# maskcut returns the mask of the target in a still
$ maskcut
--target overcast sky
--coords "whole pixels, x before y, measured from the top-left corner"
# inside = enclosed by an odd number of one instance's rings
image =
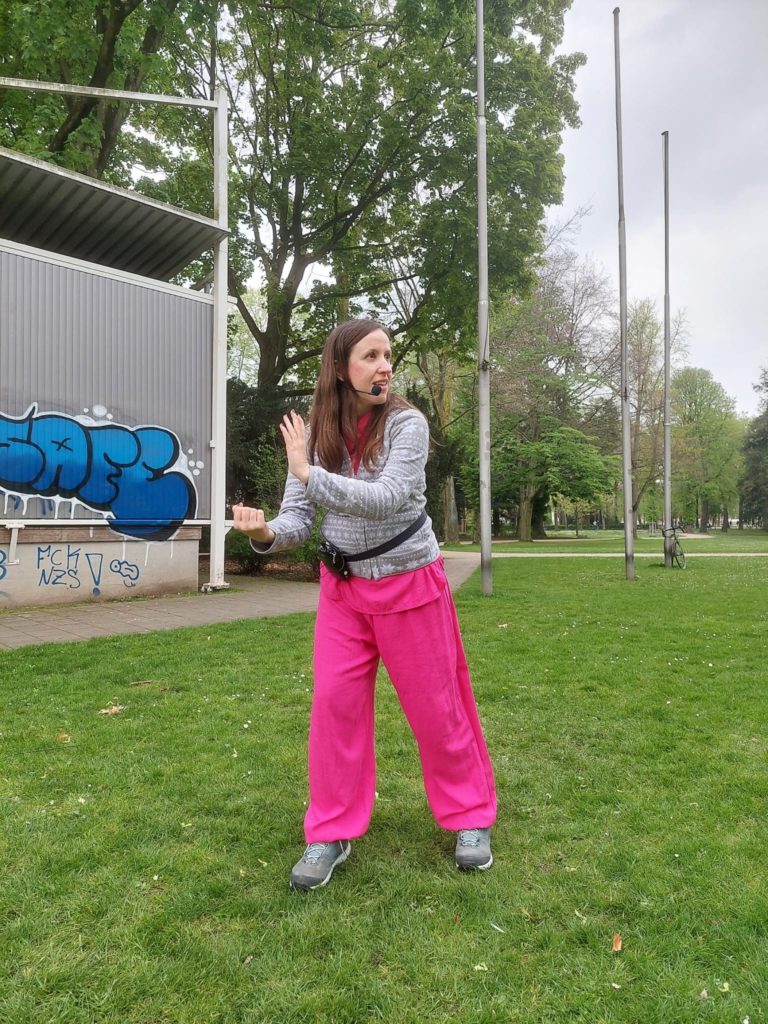
[[[664,271],[662,131],[669,130],[670,176],[670,294],[672,311],[685,308],[688,325],[688,364],[707,369],[735,400],[737,412],[755,415],[759,399],[752,389],[761,367],[768,367],[768,47],[768,0],[623,0],[620,5],[622,116],[628,293],[630,299],[652,297],[663,317]],[[609,272],[618,288],[618,216],[614,84],[613,0],[575,0],[566,18],[563,52],[584,51],[588,62],[576,75],[582,128],[567,131],[564,141],[566,183],[564,209],[553,212],[561,217],[584,205],[592,207],[575,242],[581,253],[589,254]]]

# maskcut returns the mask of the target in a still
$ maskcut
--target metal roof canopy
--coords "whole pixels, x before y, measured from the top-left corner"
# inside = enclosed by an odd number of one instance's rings
[[[29,156],[0,147],[0,236],[24,244],[155,279],[168,281],[202,253],[212,248],[227,234],[217,222]]]

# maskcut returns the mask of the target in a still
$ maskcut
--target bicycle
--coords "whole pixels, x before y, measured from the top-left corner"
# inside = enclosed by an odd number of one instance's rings
[[[665,538],[671,536],[674,538],[672,546],[672,564],[683,570],[686,565],[686,558],[681,544],[678,538],[678,533],[683,532],[681,527],[673,526],[666,528],[662,528],[662,533]]]

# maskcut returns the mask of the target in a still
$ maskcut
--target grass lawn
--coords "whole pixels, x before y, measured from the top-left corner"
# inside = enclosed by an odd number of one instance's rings
[[[568,535],[557,532],[550,534],[547,539],[523,543],[514,539],[494,540],[492,545],[493,553],[521,553],[544,554],[554,552],[592,553],[615,552],[624,552],[624,531],[582,530],[577,538],[572,530]],[[748,530],[740,531],[733,529],[725,533],[718,530],[710,530],[707,534],[681,533],[679,538],[686,554],[709,553],[736,554],[743,553],[757,553],[768,554],[768,532],[761,530]],[[650,537],[646,531],[641,531],[635,541],[635,554],[658,553],[663,557],[663,538],[660,532]],[[480,544],[446,545],[447,550],[480,552]]]
[[[461,876],[452,866],[453,837],[434,826],[426,808],[414,745],[388,683],[378,694],[379,799],[372,826],[326,889],[302,896],[289,893],[287,876],[302,847],[312,616],[302,616],[24,649],[2,654],[0,701],[0,1023],[8,1024],[301,1024],[545,1022],[656,1024],[768,1020],[768,886],[765,846],[768,698],[765,685],[766,559],[697,560],[683,573],[644,559],[632,584],[613,559],[501,560],[494,563],[494,597],[482,597],[477,573],[456,597],[496,773],[501,807],[491,872]]]

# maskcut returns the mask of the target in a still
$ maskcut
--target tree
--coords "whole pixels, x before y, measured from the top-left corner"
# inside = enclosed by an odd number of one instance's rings
[[[399,353],[455,348],[459,356],[475,346],[476,270],[475,8],[473,0],[266,0],[143,0],[58,0],[51,0],[79,61],[65,71],[71,80],[97,83],[96,67],[105,37],[98,13],[105,9],[119,31],[106,84],[128,86],[133,67],[143,68],[143,87],[210,96],[213,63],[231,99],[230,286],[243,321],[258,347],[258,374],[252,402],[275,409],[287,398],[310,393],[323,335],[342,316],[372,313],[389,321],[399,341]],[[490,270],[495,287],[521,293],[532,280],[532,257],[541,250],[543,212],[562,198],[561,131],[579,122],[572,89],[582,56],[556,54],[570,0],[514,4],[493,0],[486,7]],[[123,107],[116,121],[92,111],[69,136],[61,157],[98,174],[106,161],[111,180],[127,180],[129,168],[139,164],[157,174],[136,183],[149,196],[210,213],[210,123],[196,113]],[[68,116],[60,107],[22,97],[3,110],[4,140],[53,139]],[[12,50],[46,53],[46,44],[31,22],[9,17],[2,30]],[[55,79],[68,46],[57,38],[51,52],[25,72]],[[392,295],[397,286],[410,287],[414,298],[406,318],[395,310]],[[265,315],[259,319],[249,304],[246,290],[255,277],[264,295]],[[144,54],[143,40],[153,25],[152,54]],[[204,260],[195,272],[204,277],[210,267]]]
[[[533,293],[523,301],[509,295],[496,317],[492,337],[494,368],[492,402],[493,417],[492,436],[514,433],[518,443],[510,447],[521,461],[515,472],[507,459],[504,484],[491,467],[494,492],[499,496],[512,480],[517,481],[518,536],[522,541],[543,534],[543,515],[549,499],[551,476],[541,468],[540,455],[551,448],[542,441],[556,423],[562,428],[578,429],[581,419],[589,415],[589,402],[596,400],[601,381],[595,370],[594,354],[602,350],[612,296],[605,277],[588,262],[579,260],[574,251],[558,236],[549,246]]]
[[[227,7],[234,22],[222,33],[217,57],[233,106],[232,136],[236,205],[245,247],[265,282],[267,313],[264,324],[256,324],[242,295],[244,280],[234,273],[232,284],[244,319],[259,346],[259,389],[271,389],[284,382],[300,390],[314,373],[319,340],[339,317],[361,311],[388,315],[392,286],[415,281],[419,294],[408,318],[394,324],[395,332],[417,345],[419,337],[468,327],[473,320],[475,227],[473,4],[426,2],[298,2],[257,6],[233,0]],[[575,120],[571,77],[580,60],[553,56],[567,3],[557,0],[546,14],[526,5],[513,20],[506,4],[489,9],[489,144],[492,154],[489,188],[493,212],[492,255],[495,275],[520,286],[527,278],[526,259],[540,245],[539,228],[545,204],[558,200],[561,188],[560,131]],[[313,269],[317,277],[308,295],[300,289]],[[306,321],[297,329],[294,311],[304,310]]]
[[[441,448],[440,464],[444,469],[441,485],[440,517],[442,524],[442,537],[448,543],[456,543],[459,539],[459,526],[455,492],[455,474],[459,467],[459,443],[450,434],[454,411],[454,399],[457,377],[462,370],[461,364],[451,353],[442,350],[435,352],[424,352],[418,355],[417,364],[428,392],[439,435],[438,442]]]
[[[677,502],[693,510],[693,518],[698,520],[701,531],[707,531],[711,505],[723,514],[723,522],[728,523],[728,505],[736,495],[740,468],[740,451],[743,439],[743,429],[734,413],[735,403],[708,370],[686,367],[675,372],[672,382],[672,403],[674,420],[673,477],[676,481]]]
[[[0,48],[3,76],[132,91],[166,91],[171,77],[169,70],[172,50],[185,49],[188,33],[206,32],[217,6],[194,0],[48,0],[44,3],[9,3],[0,5]],[[132,109],[131,104],[92,97],[27,94],[15,90],[2,93],[0,108],[0,144],[96,177],[108,176],[112,181],[127,184],[138,153],[136,137],[123,131]]]
[[[663,473],[664,354],[663,330],[653,301],[647,298],[630,302],[627,313],[627,335],[630,423],[630,440],[632,491],[631,509],[633,533],[636,533],[637,513],[647,492],[653,489]],[[615,329],[610,346],[601,357],[607,380],[618,404],[621,392],[620,334]],[[674,316],[671,328],[671,360],[673,366],[685,353],[685,317],[681,311]]]
[[[527,495],[558,495],[575,502],[592,502],[609,490],[618,471],[615,457],[603,455],[587,436],[580,431],[562,424],[551,416],[542,421],[540,434],[535,438],[525,438],[511,421],[500,421],[493,432],[491,475],[494,507],[509,510],[517,504],[519,521],[524,513],[524,502]],[[477,455],[466,462],[461,476],[465,492],[477,501]],[[533,539],[528,531],[518,529],[518,540],[529,541]]]
[[[743,445],[743,472],[740,480],[741,506],[739,518],[739,525],[757,520],[764,529],[768,527],[768,369],[762,369],[758,384],[754,385],[755,390],[762,395],[760,413],[748,424]]]

